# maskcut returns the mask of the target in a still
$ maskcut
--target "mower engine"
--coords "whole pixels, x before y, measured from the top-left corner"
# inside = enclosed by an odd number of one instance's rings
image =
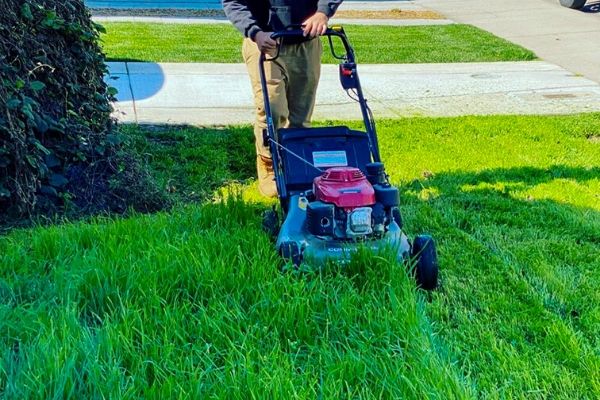
[[[313,184],[313,191],[314,201],[308,203],[306,219],[308,231],[315,236],[340,240],[352,240],[365,239],[371,236],[379,238],[385,234],[386,228],[393,219],[393,210],[398,207],[399,199],[398,189],[390,185],[387,180],[382,163],[369,163],[367,167],[367,177],[359,168],[347,167],[340,167],[330,168],[320,176],[315,178]]]

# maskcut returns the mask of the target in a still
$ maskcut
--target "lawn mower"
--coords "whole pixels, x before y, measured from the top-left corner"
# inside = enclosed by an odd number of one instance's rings
[[[263,136],[264,143],[271,151],[276,186],[281,207],[282,224],[276,209],[269,211],[263,217],[263,227],[277,237],[276,246],[281,256],[295,267],[305,265],[320,267],[330,261],[346,263],[360,246],[374,250],[391,249],[399,260],[412,266],[417,283],[421,288],[429,290],[437,288],[438,268],[435,243],[430,235],[418,235],[411,243],[404,232],[399,205],[399,189],[391,185],[380,157],[375,122],[360,84],[354,52],[343,29],[339,27],[330,28],[325,32],[332,55],[339,60],[339,74],[341,86],[351,98],[359,103],[366,131],[353,130],[345,126],[275,129],[268,96],[264,64],[277,59],[282,45],[289,39],[295,40],[304,35],[300,26],[272,33],[272,38],[280,43],[274,56],[261,55],[259,66],[267,123]],[[333,42],[334,37],[342,41],[344,53],[338,55]]]

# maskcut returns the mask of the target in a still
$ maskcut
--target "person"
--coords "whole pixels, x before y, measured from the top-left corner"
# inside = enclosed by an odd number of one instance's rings
[[[342,0],[222,0],[223,9],[227,17],[245,37],[242,46],[242,53],[251,81],[256,111],[256,117],[254,128],[258,182],[258,188],[262,195],[274,198],[277,194],[270,151],[263,143],[263,131],[267,127],[258,65],[261,52],[270,55],[275,54],[278,44],[271,37],[272,32],[285,29],[292,25],[302,25],[304,37],[297,39],[284,41],[277,61],[265,63],[267,87],[275,129],[309,127],[314,106],[321,67],[322,43],[317,37],[325,33],[329,19],[334,15]]]

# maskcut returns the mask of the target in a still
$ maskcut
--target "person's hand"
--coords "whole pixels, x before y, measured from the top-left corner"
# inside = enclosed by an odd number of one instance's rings
[[[320,12],[316,12],[315,14],[306,20],[303,24],[303,28],[304,36],[307,36],[311,38],[324,34],[327,30],[328,18],[324,13]]]
[[[266,32],[260,31],[255,35],[254,39],[259,49],[262,53],[272,55],[275,53],[277,46],[277,42],[273,39],[271,37],[272,32]]]

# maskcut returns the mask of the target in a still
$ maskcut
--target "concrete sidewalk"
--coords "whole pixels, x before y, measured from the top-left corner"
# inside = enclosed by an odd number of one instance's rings
[[[543,59],[561,66],[575,73],[581,74],[600,83],[600,0],[588,0],[583,11],[573,10],[560,6],[559,0],[514,0],[492,1],[470,0],[417,0],[416,4],[438,11],[457,22],[471,24],[530,49]]]
[[[501,63],[427,64],[381,65],[360,65],[359,70],[365,94],[377,118],[421,115],[426,116],[449,116],[471,114],[547,114],[600,111],[600,85],[547,62],[506,62]],[[109,63],[110,75],[106,79],[119,90],[116,116],[123,122],[213,125],[248,123],[253,120],[254,107],[245,65],[235,64],[193,64]],[[359,107],[340,89],[336,65],[324,65],[318,92],[314,119],[360,119]]]

